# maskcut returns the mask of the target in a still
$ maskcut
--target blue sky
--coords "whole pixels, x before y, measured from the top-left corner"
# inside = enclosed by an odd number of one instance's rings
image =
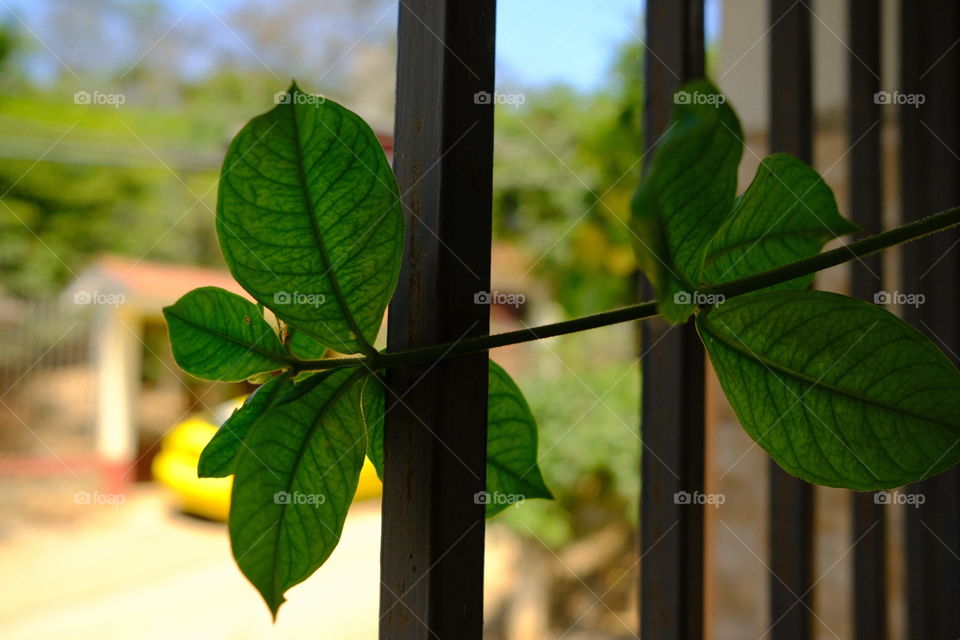
[[[523,84],[536,85],[564,82],[582,89],[592,88],[601,85],[618,44],[641,35],[640,2],[636,0],[502,0],[498,4],[497,37],[498,49],[498,71],[502,80],[513,80]]]
[[[644,0],[498,0],[498,80],[505,85],[540,86],[555,83],[565,83],[582,90],[594,89],[603,85],[614,55],[621,43],[643,37],[642,15]],[[6,0],[0,7],[0,17],[4,14],[3,5],[14,8],[19,17],[30,24],[43,12],[68,10],[70,5],[48,0]],[[208,21],[215,32],[222,29],[209,12],[200,8],[198,0],[162,0],[177,15],[185,15],[189,21],[195,18]],[[271,2],[276,0],[202,0],[202,4],[217,13],[250,2]],[[707,24],[708,38],[719,29],[719,0],[707,0]],[[388,15],[384,22],[395,22],[395,15]],[[205,44],[197,43],[198,49],[203,50]],[[323,3],[318,2],[318,11],[322,11]]]
[[[618,45],[628,40],[643,37],[641,18],[644,0],[499,0],[498,5],[498,62],[501,79],[509,79],[532,85],[541,85],[553,82],[564,82],[581,89],[596,88],[602,84]],[[719,4],[714,0],[707,0],[707,36],[717,33]]]

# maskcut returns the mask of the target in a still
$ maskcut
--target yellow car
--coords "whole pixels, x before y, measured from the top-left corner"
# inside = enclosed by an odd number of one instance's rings
[[[177,425],[162,439],[160,451],[152,462],[153,477],[174,491],[178,499],[180,508],[185,512],[218,521],[227,521],[233,477],[219,478],[198,478],[197,466],[201,452],[217,431],[217,425],[222,423],[245,401],[242,397],[217,406],[213,411],[193,415]],[[370,461],[364,461],[354,502],[379,497],[382,493],[382,486]]]

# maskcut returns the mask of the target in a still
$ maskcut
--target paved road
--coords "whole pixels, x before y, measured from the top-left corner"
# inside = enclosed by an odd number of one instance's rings
[[[355,504],[346,523],[343,541],[320,572],[290,592],[275,626],[263,602],[232,562],[225,526],[175,514],[164,491],[155,487],[135,491],[119,506],[87,505],[88,513],[67,526],[19,527],[0,542],[0,637],[6,640],[153,639],[251,640],[320,637],[341,640],[368,640],[376,637],[380,523],[378,502]]]

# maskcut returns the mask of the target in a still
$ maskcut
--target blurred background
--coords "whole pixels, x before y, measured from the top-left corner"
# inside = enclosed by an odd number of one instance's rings
[[[397,3],[380,0],[0,0],[0,496],[0,638],[227,638],[375,638],[378,614],[379,490],[372,480],[361,486],[338,549],[316,576],[292,590],[276,624],[232,561],[223,519],[229,482],[195,478],[198,451],[252,384],[213,384],[186,376],[173,362],[160,309],[196,286],[213,285],[239,291],[221,260],[213,227],[219,167],[229,140],[249,118],[273,107],[273,95],[295,78],[305,91],[325,95],[358,112],[375,128],[387,154],[391,154]],[[494,292],[523,295],[523,304],[492,304],[493,331],[503,331],[608,309],[634,301],[634,267],[627,208],[642,165],[642,0],[504,0],[499,3],[496,114]],[[616,326],[496,351],[491,355],[517,378],[540,424],[540,467],[558,500],[523,502],[489,522],[486,582],[487,637],[508,639],[632,638],[636,624],[639,377],[634,326]],[[746,437],[712,384],[708,482],[726,501],[708,512],[708,627],[716,638],[761,637],[765,628],[764,456]],[[760,0],[708,1],[709,71],[740,113],[747,136],[740,186],[744,189],[766,149],[766,3]],[[846,18],[838,2],[813,1],[817,128],[816,163],[845,209],[846,181],[843,92]],[[847,637],[848,494],[818,488],[818,609],[825,637]],[[843,288],[844,272],[838,269],[820,279],[825,288]],[[895,154],[896,140],[888,139],[883,153]],[[895,50],[885,66],[894,78]]]

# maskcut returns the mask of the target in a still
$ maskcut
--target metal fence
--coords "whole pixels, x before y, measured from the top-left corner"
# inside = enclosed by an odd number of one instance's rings
[[[0,475],[16,461],[33,456],[50,457],[52,453],[45,443],[48,439],[63,445],[62,455],[92,454],[94,443],[95,380],[90,355],[92,323],[90,313],[77,313],[76,309],[55,300],[16,301],[8,299],[3,301],[5,312],[0,321]]]
[[[489,290],[493,140],[493,109],[473,101],[474,93],[494,90],[495,1],[400,0],[395,166],[408,219],[405,261],[390,315],[389,348],[404,349],[481,334],[488,330],[487,308],[471,304],[473,291]],[[393,397],[386,427],[381,606],[381,638],[480,638],[482,633],[483,509],[471,497],[485,487],[486,357],[471,356],[389,373]],[[695,640],[704,636],[704,507],[674,504],[675,491],[704,491],[705,356],[691,327],[669,331],[661,322],[643,323],[643,438],[640,537],[639,637],[661,640]],[[900,197],[906,221],[958,204],[960,194],[960,3],[904,0],[898,3],[900,89],[927,96],[923,106],[898,108]],[[908,513],[906,556],[907,637],[925,639],[960,638],[960,609],[952,601],[960,590],[960,472],[952,471],[909,489],[925,493],[926,503]],[[881,3],[874,0],[848,0],[850,32],[842,36],[848,47],[848,76],[851,197],[848,209],[864,230],[879,231],[882,219],[881,110],[873,95],[881,89]],[[814,637],[813,489],[771,465],[769,489],[769,637],[780,640]],[[757,0],[769,17],[770,148],[811,160],[813,136],[811,22],[815,17],[804,0]],[[870,296],[898,275],[900,286],[937,302],[907,312],[909,321],[932,336],[955,360],[960,349],[960,294],[957,290],[960,236],[954,231],[904,249],[903,274],[884,274],[878,257],[853,266],[853,293]],[[704,9],[702,0],[646,0],[646,55],[644,129],[649,144],[665,129],[675,87],[704,71]],[[857,639],[882,640],[888,636],[885,513],[869,494],[853,497],[854,626]]]

